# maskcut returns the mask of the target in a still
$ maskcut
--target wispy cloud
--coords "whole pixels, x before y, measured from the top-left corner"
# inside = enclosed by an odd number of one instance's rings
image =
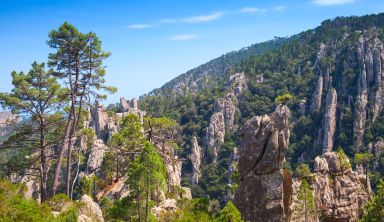
[[[287,8],[284,6],[278,6],[273,9],[276,11],[281,11]]]
[[[182,35],[177,35],[171,36],[167,39],[174,41],[183,41],[195,39],[199,36],[192,34],[180,34]]]
[[[132,24],[127,26],[129,27],[127,28],[134,29],[143,29],[150,28],[150,25],[146,24]]]
[[[339,5],[350,4],[355,2],[355,0],[313,0],[312,2],[317,5],[326,6],[335,5]]]
[[[245,7],[239,10],[241,11],[239,12],[244,13],[253,13],[262,12],[266,12],[267,10],[265,9],[253,7]]]
[[[189,17],[182,19],[183,22],[192,23],[196,23],[207,22],[212,21],[218,19],[223,16],[223,13],[221,12],[217,12],[212,14],[207,15],[203,15],[197,16]]]

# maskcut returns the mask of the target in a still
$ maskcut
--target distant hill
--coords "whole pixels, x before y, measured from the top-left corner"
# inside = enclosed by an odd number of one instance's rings
[[[177,94],[182,93],[186,90],[189,92],[198,92],[204,89],[212,87],[225,78],[227,70],[233,68],[237,65],[253,56],[262,54],[269,51],[276,49],[293,40],[295,37],[284,38],[282,37],[275,37],[275,39],[245,47],[237,51],[233,51],[223,55],[208,62],[184,73],[173,79],[161,87],[148,93],[149,96],[158,95],[165,95],[171,92]]]

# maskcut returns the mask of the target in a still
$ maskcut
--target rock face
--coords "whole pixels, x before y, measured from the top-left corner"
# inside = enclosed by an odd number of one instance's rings
[[[384,88],[382,68],[384,56],[383,50],[384,44],[379,38],[375,37],[372,38],[360,37],[356,47],[356,51],[359,68],[360,69],[357,84],[358,91],[355,104],[354,122],[353,126],[354,140],[354,146],[358,153],[364,144],[364,135],[366,127],[375,122],[381,113],[384,102]]]
[[[87,169],[88,173],[92,173],[98,170],[101,165],[103,160],[104,154],[106,152],[107,148],[103,141],[104,140],[98,139],[94,141],[91,152],[88,158],[87,165]]]
[[[139,111],[137,99],[135,98],[134,98],[131,100],[125,100],[124,96],[123,98],[122,96],[120,99],[120,112],[137,112]]]
[[[317,82],[316,89],[313,95],[312,102],[311,100],[310,110],[313,111],[320,111],[321,105],[322,94],[323,88],[323,78],[324,77],[320,76]]]
[[[377,141],[373,146],[373,150],[372,150],[374,154],[375,158],[374,165],[374,169],[378,169],[380,164],[380,159],[382,155],[383,149],[384,151],[384,140],[379,140],[381,141]]]
[[[168,183],[166,184],[173,186],[180,187],[181,179],[182,161],[176,156],[172,157],[163,157],[165,163],[165,167],[167,172],[167,177]]]
[[[201,176],[200,165],[201,165],[202,153],[201,148],[199,145],[196,137],[193,137],[192,141],[192,145],[191,154],[189,157],[189,158],[191,161],[193,169],[192,170],[191,184],[197,185],[198,183],[199,185],[199,180]]]
[[[225,125],[223,113],[219,112],[215,112],[211,117],[210,121],[209,126],[206,133],[206,145],[209,155],[214,162],[218,157],[219,150],[220,146],[224,143],[225,131]]]
[[[321,216],[320,217],[322,221],[357,221],[359,217],[359,212],[369,198],[370,186],[366,186],[365,176],[354,171],[350,167],[346,167],[349,159],[343,159],[335,152],[329,152],[315,158],[313,179],[314,178],[312,186],[315,195],[317,208]]]
[[[234,124],[235,114],[238,110],[237,105],[238,100],[241,99],[243,91],[247,88],[245,77],[244,73],[236,73],[230,77],[226,85],[226,95],[222,98],[218,99],[215,103],[214,108],[214,112],[211,117],[209,125],[206,132],[205,141],[209,156],[212,161],[216,161],[218,157],[220,146],[224,143],[225,131],[228,130],[232,130],[236,128]]]
[[[333,148],[334,136],[336,129],[336,116],[337,98],[337,94],[335,88],[331,88],[327,94],[326,101],[325,113],[323,121],[323,153],[327,152],[332,151]]]
[[[120,111],[116,113],[111,112],[102,105],[101,105],[96,102],[91,108],[90,113],[89,120],[84,124],[88,127],[94,129],[96,134],[97,138],[106,141],[115,133],[119,130],[119,122],[121,119],[129,114],[134,114],[138,116],[143,123],[143,117],[147,114],[143,111],[139,110],[136,99],[130,100],[132,101],[126,100],[122,97],[118,106]]]
[[[284,186],[285,179],[289,179],[282,169],[282,165],[284,161],[285,152],[288,148],[289,137],[290,135],[289,125],[290,111],[286,106],[278,106],[273,114],[266,116],[257,116],[247,121],[240,131],[240,136],[239,165],[238,165],[241,181],[235,195],[234,202],[244,217],[248,221],[284,221],[287,217],[287,210],[289,206],[285,204],[288,195],[287,190]]]
[[[79,209],[79,216],[78,221],[89,221],[100,222],[104,222],[102,211],[97,203],[94,202],[91,197],[87,195],[83,195],[80,200],[81,206]]]
[[[0,112],[0,144],[2,144],[3,140],[5,140],[8,136],[13,130],[13,126],[18,122],[19,122],[19,117],[9,112]]]
[[[239,158],[239,152],[237,147],[234,147],[230,158],[228,169],[228,187],[231,188],[233,185],[232,176],[235,172],[237,169]],[[234,192],[232,192],[232,189],[229,189],[227,191],[227,195],[226,199],[229,200],[233,200],[234,198]]]

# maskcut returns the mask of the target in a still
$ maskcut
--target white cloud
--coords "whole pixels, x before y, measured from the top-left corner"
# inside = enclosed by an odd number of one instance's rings
[[[281,11],[287,8],[284,6],[278,6],[273,9],[276,11]]]
[[[317,5],[327,6],[332,5],[341,5],[353,3],[356,1],[354,0],[313,0],[312,2]]]
[[[189,17],[181,19],[182,22],[191,23],[196,23],[207,22],[212,21],[218,19],[223,16],[223,13],[219,12],[217,12],[209,15],[205,15]]]
[[[191,34],[190,34],[183,34],[179,35],[175,35],[168,38],[169,40],[176,41],[183,41],[195,39],[199,36]]]
[[[128,28],[133,29],[143,29],[150,28],[150,25],[144,24],[132,24],[128,26]]]
[[[241,11],[239,12],[244,13],[252,13],[261,12],[265,12],[268,10],[254,7],[245,7],[239,10]]]

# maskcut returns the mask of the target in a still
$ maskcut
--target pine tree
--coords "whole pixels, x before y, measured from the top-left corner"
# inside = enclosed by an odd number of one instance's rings
[[[297,203],[296,201],[294,210],[296,215],[300,217],[304,215],[304,221],[312,221],[316,219],[317,215],[315,201],[308,183],[307,180],[303,179],[299,187],[297,195]]]
[[[141,148],[142,148],[145,141],[142,131],[142,127],[141,122],[138,116],[134,114],[129,114],[121,120],[120,130],[112,136],[108,143],[111,148],[111,152],[112,158],[116,159],[116,181],[123,175],[126,173],[129,166],[129,162],[134,160],[135,156],[140,153]]]
[[[55,114],[60,108],[65,100],[67,91],[60,87],[55,77],[52,76],[51,73],[45,71],[45,67],[44,63],[40,64],[34,62],[31,69],[27,74],[12,72],[12,83],[14,87],[11,93],[0,93],[0,100],[3,106],[10,108],[13,112],[21,114],[27,118],[26,125],[18,133],[12,142],[5,143],[7,147],[22,147],[28,149],[38,147],[37,151],[34,148],[31,152],[32,156],[38,152],[39,159],[33,159],[31,165],[38,160],[40,164],[39,170],[41,189],[41,197],[42,201],[46,200],[48,196],[47,191],[48,169],[49,169],[48,162],[47,149],[58,143],[57,138],[55,134],[61,126],[61,115]]]
[[[137,201],[138,205],[138,217],[141,218],[141,208],[143,208],[142,199],[144,199],[145,221],[148,222],[149,220],[149,214],[150,208],[149,203],[151,194],[160,190],[165,187],[166,175],[165,168],[161,157],[156,151],[154,147],[148,142],[146,142],[140,154],[131,165],[129,169],[129,178],[128,182],[133,194]]]
[[[106,97],[98,92],[102,90],[113,93],[117,90],[112,87],[105,86],[105,70],[102,64],[104,60],[110,56],[110,53],[104,52],[101,48],[101,42],[95,33],[90,32],[86,34],[81,33],[73,26],[66,22],[56,30],[52,30],[49,34],[48,44],[51,48],[56,49],[56,52],[49,54],[49,65],[54,69],[54,75],[65,83],[69,90],[69,108],[66,126],[61,149],[55,171],[54,179],[52,187],[52,193],[55,194],[58,186],[60,171],[65,150],[67,150],[66,188],[67,195],[71,197],[71,153],[75,140],[74,136],[77,130],[83,112],[88,104],[87,102],[92,98],[101,99]]]
[[[215,221],[220,222],[240,222],[244,221],[241,218],[241,214],[234,204],[230,201],[226,204],[226,205],[220,212],[218,216],[215,220]]]
[[[363,216],[361,220],[363,222],[378,222],[383,220],[384,216],[384,181],[380,180],[378,185],[376,194],[372,197],[370,201],[364,206],[363,212]]]

